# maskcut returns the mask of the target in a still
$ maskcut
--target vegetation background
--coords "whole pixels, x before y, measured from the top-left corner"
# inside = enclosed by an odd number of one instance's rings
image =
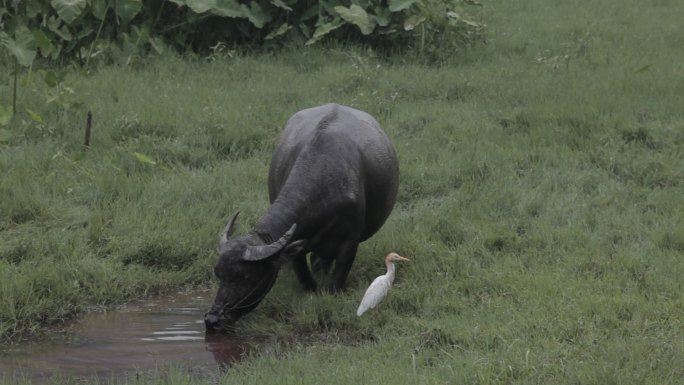
[[[0,333],[7,344],[90,310],[177,287],[212,283],[213,244],[228,215],[240,209],[242,232],[267,209],[266,176],[270,152],[284,121],[299,109],[332,101],[366,110],[379,120],[395,143],[401,162],[401,184],[398,204],[384,228],[361,247],[345,294],[304,294],[287,268],[259,308],[241,322],[241,334],[283,342],[282,348],[259,351],[219,378],[197,379],[180,368],[163,368],[140,381],[151,383],[289,383],[294,384],[441,383],[677,384],[684,378],[683,290],[684,254],[684,35],[681,25],[684,3],[676,0],[527,1],[523,2],[487,1],[472,11],[473,19],[487,22],[484,38],[458,50],[438,41],[388,53],[368,45],[329,44],[248,53],[221,45],[205,54],[182,56],[168,51],[155,57],[100,66],[88,74],[65,67],[44,69],[37,81],[38,68],[24,71],[15,114],[0,131]],[[380,259],[392,249],[412,258],[413,263],[400,266],[395,287],[381,308],[357,319],[355,310],[368,282],[384,271]],[[0,88],[1,104],[9,105],[15,65],[6,57]],[[82,145],[86,110],[93,113],[92,143],[86,151]]]

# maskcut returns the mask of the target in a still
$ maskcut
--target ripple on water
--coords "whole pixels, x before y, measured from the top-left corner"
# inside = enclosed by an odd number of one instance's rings
[[[211,292],[180,293],[146,302],[130,304],[117,309],[88,315],[73,324],[62,337],[41,341],[35,341],[29,344],[13,346],[0,352],[0,378],[27,376],[35,382],[48,379],[55,374],[70,377],[98,376],[108,378],[153,369],[161,365],[176,363],[215,370],[237,361],[246,354],[248,347],[245,341],[232,337],[219,335],[205,336],[203,316],[211,301]]]

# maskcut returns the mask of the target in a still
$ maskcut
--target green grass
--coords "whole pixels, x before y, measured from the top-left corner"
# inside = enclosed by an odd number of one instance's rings
[[[303,108],[332,101],[366,110],[380,121],[396,145],[401,163],[401,184],[398,205],[380,233],[362,245],[349,280],[349,290],[337,296],[304,294],[288,268],[259,308],[241,322],[241,334],[265,337],[282,348],[269,348],[234,367],[218,382],[315,384],[412,383],[675,384],[684,379],[684,310],[682,280],[684,273],[684,35],[680,32],[683,2],[603,1],[595,2],[486,2],[479,12],[487,24],[487,42],[452,57],[446,66],[432,66],[398,55],[386,59],[359,48],[305,49],[273,55],[224,55],[212,61],[163,57],[134,68],[106,67],[89,76],[72,75],[66,80],[85,107],[63,112],[44,106],[43,90],[22,90],[18,104],[38,113],[46,123],[38,124],[22,113],[9,129],[15,136],[0,146],[0,332],[7,342],[34,335],[48,325],[76,316],[90,308],[178,286],[210,282],[215,238],[231,212],[242,211],[238,232],[246,230],[267,209],[266,176],[272,146],[289,115]],[[359,319],[354,314],[359,300],[372,278],[382,273],[381,257],[392,249],[414,260],[399,267],[396,284],[385,304]],[[175,384],[200,381],[174,368],[149,378],[149,383]],[[93,146],[86,152],[80,147],[86,109],[94,113]],[[137,160],[135,151],[153,158],[155,165]]]

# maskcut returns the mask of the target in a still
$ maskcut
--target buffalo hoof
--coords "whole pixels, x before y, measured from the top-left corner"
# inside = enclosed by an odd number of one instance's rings
[[[220,322],[220,317],[214,314],[207,314],[204,319],[205,324],[207,332],[208,331],[215,332],[220,330],[222,328]]]

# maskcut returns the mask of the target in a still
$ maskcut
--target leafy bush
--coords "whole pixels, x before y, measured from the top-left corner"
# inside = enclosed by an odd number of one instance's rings
[[[364,41],[382,45],[405,44],[408,40],[418,38],[422,45],[437,43],[435,32],[458,31],[463,36],[479,31],[483,25],[466,20],[459,11],[461,6],[478,4],[472,0],[260,0],[254,1],[223,0],[4,0],[0,11],[0,40],[20,65],[29,66],[38,52],[44,58],[69,61],[76,59],[83,65],[95,58],[109,55],[111,59],[122,58],[129,62],[142,52],[149,50],[160,52],[167,46],[180,50],[206,51],[220,42],[228,45],[243,44],[258,45],[281,44],[314,44],[329,36],[336,39]],[[426,41],[426,32],[433,32]]]
[[[4,32],[0,32],[0,40],[21,65],[29,66],[38,52],[43,58],[69,60],[76,58],[82,62],[87,62],[91,57],[100,54],[97,50],[102,42],[116,42],[123,46],[129,40],[135,40],[138,45],[144,43],[161,48],[161,41],[151,37],[149,26],[150,14],[144,12],[142,0],[13,0],[8,8],[4,3],[0,10],[0,23]]]
[[[463,21],[453,10],[460,1],[410,0],[358,0],[354,1],[342,0],[305,1],[295,0],[264,0],[241,4],[236,0],[217,2],[198,0],[170,0],[181,7],[186,6],[199,15],[208,14],[235,19],[228,27],[234,29],[232,36],[239,40],[266,42],[273,40],[301,42],[308,45],[313,44],[330,35],[344,39],[359,39],[390,44],[413,34],[416,27],[435,16],[431,11],[435,5],[443,7],[443,16],[451,15],[455,20]],[[473,23],[463,25],[479,29],[481,25]]]

